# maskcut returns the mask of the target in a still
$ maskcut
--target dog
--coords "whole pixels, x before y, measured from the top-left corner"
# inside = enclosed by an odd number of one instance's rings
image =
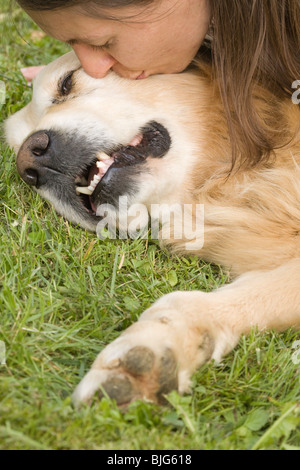
[[[300,112],[290,99],[275,99],[271,93],[257,85],[253,91],[256,108],[267,124],[278,131],[282,144],[267,163],[248,169],[241,167],[231,172],[232,156],[230,139],[221,99],[209,66],[201,63],[181,74],[153,76],[146,80],[128,81],[111,72],[104,79],[93,79],[85,73],[74,53],[70,52],[45,68],[35,79],[32,102],[7,120],[5,127],[7,142],[17,153],[17,167],[21,177],[43,197],[52,203],[57,212],[74,224],[98,233],[97,228],[104,219],[115,220],[119,229],[124,229],[121,199],[126,197],[129,208],[141,204],[150,213],[152,206],[187,208],[193,224],[185,224],[185,218],[171,217],[167,220],[158,216],[161,232],[167,226],[168,237],[163,237],[163,243],[176,253],[197,255],[203,259],[229,268],[233,279],[231,283],[212,292],[174,292],[159,299],[131,326],[101,352],[74,392],[74,403],[91,402],[100,389],[122,406],[138,398],[159,403],[173,388],[182,393],[189,391],[192,373],[209,360],[219,361],[236,346],[242,334],[247,334],[252,330],[300,328],[300,143],[298,127]],[[203,208],[204,224],[194,231],[197,207]],[[139,229],[146,222],[139,219]],[[104,207],[108,210],[104,215],[100,209]]]

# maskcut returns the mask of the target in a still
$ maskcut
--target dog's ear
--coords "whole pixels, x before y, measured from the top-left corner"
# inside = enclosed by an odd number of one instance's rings
[[[22,74],[28,83],[31,83],[33,80],[38,74],[45,66],[43,65],[41,66],[36,66],[21,68],[20,70]]]

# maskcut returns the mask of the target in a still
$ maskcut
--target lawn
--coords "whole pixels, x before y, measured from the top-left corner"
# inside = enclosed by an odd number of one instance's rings
[[[260,335],[253,332],[250,337],[243,337],[235,350],[225,358],[221,365],[208,364],[195,374],[191,394],[183,397],[174,392],[167,397],[169,405],[162,407],[140,402],[133,403],[127,411],[121,411],[108,398],[77,410],[72,405],[70,397],[74,388],[90,366],[97,353],[123,331],[158,297],[173,290],[211,290],[227,282],[228,278],[222,269],[191,257],[180,259],[165,252],[152,240],[100,241],[93,235],[71,225],[55,214],[51,207],[22,182],[16,173],[14,153],[6,147],[2,135],[0,143],[0,199],[0,244],[0,345],[6,349],[0,358],[0,449],[99,449],[118,450],[267,449],[300,449],[300,366],[293,361],[293,343],[300,335],[290,331],[280,334],[270,332]],[[10,2],[0,0],[0,79],[6,88],[6,99],[1,108],[1,121],[30,100],[31,90],[20,74],[20,67],[47,63],[67,51],[67,47],[43,35],[17,7],[8,12]]]

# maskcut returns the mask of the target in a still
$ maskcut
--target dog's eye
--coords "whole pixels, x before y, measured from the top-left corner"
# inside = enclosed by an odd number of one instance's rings
[[[72,72],[68,74],[63,80],[60,87],[60,94],[63,96],[67,96],[71,92],[73,85],[73,73],[75,72]]]

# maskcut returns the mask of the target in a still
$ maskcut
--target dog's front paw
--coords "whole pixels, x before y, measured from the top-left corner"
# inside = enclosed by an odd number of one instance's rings
[[[131,349],[113,365],[108,365],[102,368],[92,368],[75,390],[74,397],[75,403],[85,402],[90,403],[94,396],[101,398],[106,394],[112,399],[116,400],[117,404],[121,406],[128,404],[134,400],[141,399],[157,403],[162,403],[164,394],[178,388],[178,384],[177,365],[175,357],[171,350],[165,350],[164,354],[160,357],[155,357],[155,353],[148,348],[142,346],[138,346]]]
[[[90,403],[95,395],[100,398],[106,394],[111,398],[116,400],[117,404],[121,406],[138,399],[159,403],[164,402],[164,395],[178,388],[178,360],[174,349],[169,345],[163,345],[161,334],[157,334],[158,327],[162,326],[164,331],[164,325],[149,325],[148,322],[134,324],[125,334],[105,348],[96,360],[92,368],[77,387],[73,396],[75,403],[85,402]],[[155,342],[162,343],[155,346]]]
[[[98,356],[91,369],[78,386],[74,393],[74,401],[78,404],[82,402],[90,403],[94,396],[101,397],[106,394],[115,400],[120,405],[125,405],[137,399],[141,399],[157,403],[162,403],[166,394],[173,390],[178,390],[181,394],[189,389],[191,375],[196,369],[216,355],[216,341],[219,337],[219,330],[216,324],[212,323],[210,316],[205,315],[208,300],[206,294],[198,293],[174,293],[162,298],[157,302],[142,315],[139,321],[126,330],[121,336],[103,350]]]

